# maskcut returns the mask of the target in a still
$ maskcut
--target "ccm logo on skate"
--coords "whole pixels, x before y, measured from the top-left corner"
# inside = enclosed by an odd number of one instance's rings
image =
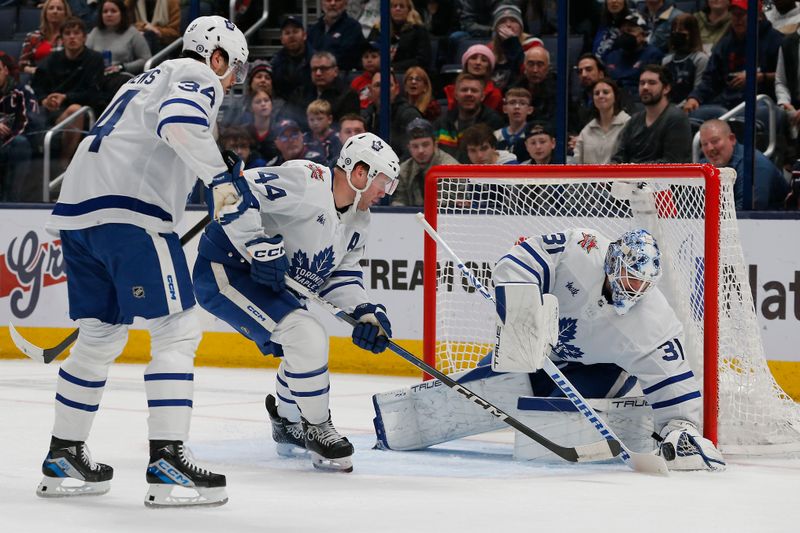
[[[191,480],[182,474],[168,463],[162,459],[158,464],[160,470],[164,473],[177,484],[186,486],[191,484]]]
[[[170,299],[172,300],[176,300],[177,298],[174,282],[172,275],[168,275],[166,279],[167,279],[167,283],[169,294],[170,292]]]

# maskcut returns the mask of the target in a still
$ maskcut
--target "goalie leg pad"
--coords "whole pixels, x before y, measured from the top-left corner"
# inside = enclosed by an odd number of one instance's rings
[[[495,346],[493,352],[492,369],[497,372],[533,372],[543,367],[544,359],[558,342],[558,303],[557,298],[549,294],[542,295],[538,284],[518,283],[500,284],[496,288],[497,310],[498,314]]]

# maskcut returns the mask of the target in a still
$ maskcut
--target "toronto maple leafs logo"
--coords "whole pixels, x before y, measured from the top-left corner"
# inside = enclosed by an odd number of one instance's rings
[[[583,238],[577,243],[588,253],[593,249],[597,249],[597,240],[595,236],[590,234],[584,233],[582,231]]]
[[[235,28],[235,26],[232,22],[227,19],[225,19],[225,25],[228,30],[233,31]]]
[[[372,149],[377,152],[381,150],[384,146],[380,140],[374,140],[372,143]]]
[[[309,289],[315,291],[323,285],[329,276],[334,266],[334,254],[332,246],[329,246],[315,254],[310,262],[307,253],[302,250],[297,250],[292,257],[290,271],[290,276]]]
[[[575,339],[577,331],[577,319],[562,316],[559,320],[559,339],[558,344],[553,351],[560,359],[579,359],[584,355],[581,349],[569,343]]]

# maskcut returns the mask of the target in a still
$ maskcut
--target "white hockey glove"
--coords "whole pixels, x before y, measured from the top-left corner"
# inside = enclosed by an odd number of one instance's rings
[[[243,181],[244,162],[236,156],[236,160],[231,160],[231,156],[227,152],[223,154],[223,158],[228,166],[229,170],[213,177],[209,187],[211,190],[211,201],[209,207],[213,220],[219,220],[222,215],[235,212],[239,203],[241,197],[245,192],[249,193],[249,187]]]
[[[726,469],[726,464],[722,455],[710,440],[704,438],[692,423],[682,420],[671,420],[661,431],[661,437],[658,454],[664,457],[669,469],[679,471],[706,470],[719,471]]]
[[[499,284],[495,291],[497,312],[496,341],[492,357],[492,369],[497,372],[534,372],[542,367],[545,359],[558,342],[558,301],[555,296],[548,294],[542,295],[538,284]]]

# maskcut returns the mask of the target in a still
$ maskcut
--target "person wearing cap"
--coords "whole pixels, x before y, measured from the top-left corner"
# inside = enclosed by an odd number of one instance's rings
[[[530,165],[539,164],[550,164],[552,161],[552,155],[556,146],[555,134],[551,127],[546,124],[536,124],[531,127],[525,140],[525,147],[531,159],[526,160],[521,163]]]
[[[363,72],[351,81],[350,86],[359,96],[360,108],[364,111],[372,102],[372,93],[370,89],[373,74],[379,71],[380,67],[380,44],[376,41],[368,41],[361,55],[362,66]]]
[[[275,145],[280,153],[275,160],[268,161],[268,166],[278,166],[287,161],[300,159],[304,159],[325,165],[327,164],[323,151],[315,145],[310,145],[305,142],[304,134],[298,123],[291,119],[283,119],[276,124],[275,129]]]
[[[492,32],[492,26],[490,25],[493,20],[493,14],[498,7],[502,5],[517,5],[523,3],[518,1],[514,2],[507,0],[460,0],[461,11],[460,24],[461,30],[467,33],[470,38],[489,38]]]
[[[492,39],[489,46],[495,57],[492,80],[497,88],[504,91],[514,80],[520,71],[524,58],[524,53],[534,46],[543,46],[542,40],[523,32],[523,22],[522,13],[517,6],[508,4],[501,4],[494,11],[492,15]]]
[[[12,56],[0,51],[0,201],[41,200],[41,194],[36,197],[28,197],[27,190],[34,180],[30,180],[29,172],[32,153],[32,146],[25,134],[29,129],[30,119],[36,112],[37,105],[34,93],[27,85],[21,85],[18,80],[19,70]]]
[[[400,87],[395,74],[391,72],[390,101],[391,105],[390,118],[391,129],[389,143],[402,160],[406,155],[406,139],[405,134],[407,125],[413,120],[422,116],[418,109],[410,104],[404,96],[400,95]],[[381,72],[375,72],[371,84],[372,102],[367,109],[363,110],[361,114],[365,118],[368,131],[378,133],[380,126],[380,92],[387,86],[381,82]]]
[[[679,15],[684,14],[684,12],[676,7],[674,0],[646,0],[639,4],[639,14],[644,18],[649,35],[648,42],[666,54],[668,51],[669,40],[671,31],[672,21]]]
[[[437,146],[433,125],[427,120],[423,118],[416,118],[407,125],[406,132],[408,142],[407,147],[411,157],[404,161],[400,166],[397,189],[392,197],[391,206],[422,206],[424,198],[424,176],[433,165],[451,165],[458,164],[457,160]]]
[[[487,46],[482,44],[475,44],[468,48],[461,57],[462,72],[467,72],[477,77],[481,78],[484,82],[484,95],[483,104],[497,112],[502,113],[503,94],[494,84],[492,80],[492,75],[495,63],[495,56],[491,49]],[[448,110],[453,110],[456,104],[455,99],[455,83],[444,86],[444,91],[448,104]]]
[[[321,5],[323,16],[319,18],[315,24],[309,27],[308,34],[308,42],[315,51],[327,51],[333,54],[340,69],[345,72],[358,68],[358,63],[365,39],[361,30],[361,26],[356,20],[349,16],[346,10],[348,0],[322,0]]]
[[[311,83],[310,61],[314,50],[307,44],[307,36],[301,19],[294,16],[287,16],[282,21],[280,27],[280,36],[281,48],[273,57],[271,62],[273,79],[274,95],[294,104],[291,95],[299,93],[298,89]]]
[[[417,66],[428,68],[431,64],[431,40],[427,30],[422,24],[422,18],[415,8],[411,0],[391,0],[390,5],[391,30],[390,45],[391,64],[396,71],[403,72],[410,67]],[[371,41],[380,41],[380,22],[372,30],[368,38]]]
[[[606,68],[610,77],[637,102],[639,101],[638,91],[639,77],[642,66],[650,64],[661,64],[664,54],[660,49],[648,43],[648,31],[646,22],[639,14],[634,12],[628,15],[622,22],[620,28],[622,33],[617,40],[617,48],[607,55]]]
[[[684,111],[689,112],[691,118],[701,121],[717,118],[743,101],[745,85],[745,61],[748,37],[747,32],[748,0],[732,0],[730,9],[731,19],[730,28],[713,49],[701,82],[689,95],[683,106]],[[774,82],[779,52],[784,36],[772,27],[770,23],[762,17],[760,8],[754,16],[759,16],[758,26],[757,93],[770,95],[774,99]],[[756,119],[766,125],[769,121],[769,111],[765,103],[758,102],[756,108]],[[784,115],[778,114],[780,132]]]

